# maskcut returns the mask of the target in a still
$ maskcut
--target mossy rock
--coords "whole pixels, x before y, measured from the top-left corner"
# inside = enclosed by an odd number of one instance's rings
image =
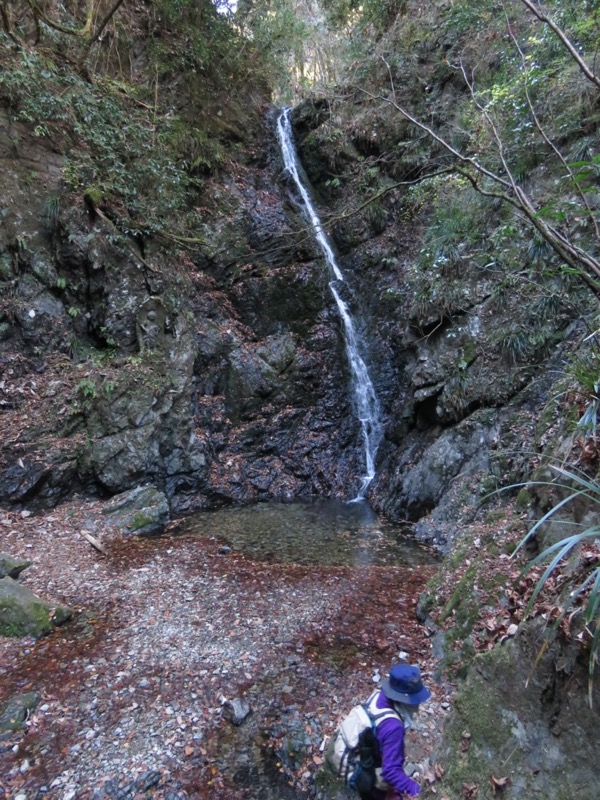
[[[506,800],[526,797],[530,800],[563,800],[576,797],[582,800],[597,800],[597,782],[594,778],[598,738],[598,688],[594,690],[594,708],[588,706],[586,667],[577,661],[577,647],[552,638],[540,624],[529,623],[515,639],[475,658],[467,676],[456,696],[453,712],[444,730],[444,743],[433,759],[444,766],[445,774],[437,788],[438,794],[452,800],[463,800],[465,785],[478,787],[477,800],[492,800],[496,797],[492,777],[509,781],[501,796]]]
[[[30,692],[22,695],[16,695],[10,698],[0,713],[0,735],[7,732],[11,733],[23,729],[29,713],[35,709],[39,703],[41,697],[38,692]]]
[[[69,608],[43,599],[34,594],[31,590],[9,577],[0,578],[0,636],[19,637],[30,636],[38,638],[51,632],[54,627],[62,624],[72,617],[72,613]]]
[[[170,511],[168,501],[165,495],[152,486],[143,486],[121,494],[112,499],[103,509],[103,513],[107,515],[109,523],[116,526],[124,535],[153,536],[161,534],[170,518]]]
[[[9,577],[15,579],[17,579],[22,571],[31,565],[32,562],[24,559],[15,558],[3,552],[0,552],[0,578]]]

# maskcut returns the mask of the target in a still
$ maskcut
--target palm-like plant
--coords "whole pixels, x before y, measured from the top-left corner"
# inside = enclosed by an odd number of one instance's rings
[[[594,559],[595,566],[590,570],[574,572],[569,582],[560,613],[556,621],[556,626],[560,624],[567,614],[574,611],[577,604],[581,603],[586,628],[590,636],[589,673],[589,699],[592,704],[592,683],[600,645],[600,555]],[[560,476],[559,481],[535,481],[524,485],[535,486],[546,485],[566,490],[567,495],[553,506],[528,532],[518,545],[512,557],[519,552],[544,524],[556,516],[560,510],[577,499],[587,499],[600,510],[600,485],[578,470],[571,470],[555,465],[550,468]],[[549,578],[561,563],[565,563],[585,542],[596,543],[600,538],[600,523],[594,523],[582,531],[567,536],[547,547],[524,567],[523,573],[527,572],[537,565],[548,562],[536,584],[525,610],[525,617],[531,613],[541,592]]]

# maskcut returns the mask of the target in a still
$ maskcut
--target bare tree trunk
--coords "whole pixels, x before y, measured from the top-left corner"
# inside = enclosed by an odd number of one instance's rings
[[[15,35],[12,30],[10,11],[8,7],[6,0],[2,0],[0,3],[0,16],[2,20],[2,24],[5,32],[9,37],[13,41],[17,44],[21,44]]]
[[[118,0],[115,4],[104,18],[93,36],[90,41],[90,46],[96,42],[100,37],[102,33],[116,12],[124,2],[126,0]]]
[[[87,0],[86,19],[84,26],[81,28],[70,28],[54,21],[47,17],[40,6],[38,0],[26,0],[29,6],[32,10],[37,20],[41,20],[47,26],[62,33],[78,37],[88,40],[90,46],[96,42],[116,12],[126,0],[117,0],[95,31],[93,29],[94,16],[97,8],[96,0]]]

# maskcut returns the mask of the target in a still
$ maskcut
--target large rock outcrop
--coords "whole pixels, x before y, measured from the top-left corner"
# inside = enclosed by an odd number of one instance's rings
[[[576,797],[582,800],[593,800],[597,797],[596,756],[598,737],[600,690],[596,682],[592,683],[591,706],[588,697],[588,678],[584,655],[577,641],[546,640],[550,632],[541,630],[539,623],[530,623],[514,639],[477,658],[456,697],[453,712],[445,732],[445,740],[435,758],[441,759],[446,771],[439,792],[448,793],[450,798],[463,798],[465,786],[476,787],[477,797],[486,800],[500,795],[508,800],[525,797],[543,800],[563,800]]]
[[[18,300],[1,312],[4,378],[1,388],[6,434],[0,456],[0,500],[11,503],[51,505],[78,489],[113,494],[150,482],[167,493],[178,511],[224,503],[316,494],[352,495],[362,459],[359,427],[350,410],[347,366],[326,276],[280,179],[277,155],[229,177],[226,194],[219,180],[207,180],[204,192],[208,203],[228,204],[228,221],[216,220],[205,228],[206,244],[190,258],[153,242],[118,235],[93,200],[62,204],[60,178],[66,159],[5,115],[0,129],[1,191],[14,198],[11,213],[0,220],[1,285]],[[23,178],[32,169],[44,191],[32,203]],[[260,133],[265,151],[273,151],[272,118]]]

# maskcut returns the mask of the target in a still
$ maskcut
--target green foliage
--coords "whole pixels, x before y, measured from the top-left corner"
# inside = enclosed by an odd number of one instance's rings
[[[525,567],[524,573],[539,564],[547,564],[536,585],[526,608],[526,616],[532,612],[541,593],[553,574],[570,562],[572,570],[563,572],[564,583],[562,587],[560,613],[555,623],[557,627],[567,615],[582,610],[585,629],[588,635],[590,651],[589,657],[590,699],[591,706],[591,683],[594,675],[600,644],[600,569],[597,543],[600,537],[600,524],[594,523],[580,531],[570,534],[547,547]],[[559,481],[550,483],[533,480],[528,486],[548,485],[563,490],[564,495],[530,530],[515,550],[515,554],[521,550],[543,525],[559,514],[561,510],[576,501],[586,500],[596,513],[600,512],[600,484],[586,476],[583,472],[553,465],[549,468],[559,476]],[[582,547],[588,543],[594,549],[588,554],[582,553]]]
[[[467,33],[471,36],[474,32],[483,31],[489,34],[497,28],[498,15],[498,4],[492,0],[464,0],[459,3],[451,3],[446,13],[446,22],[450,31],[459,36]]]
[[[91,400],[96,398],[97,394],[96,385],[94,381],[88,378],[85,378],[78,383],[76,387],[76,393],[85,400]]]
[[[384,204],[378,201],[369,202],[365,212],[367,220],[374,233],[378,234],[383,232],[387,226],[388,214]]]
[[[189,236],[190,227],[197,227],[197,195],[201,177],[212,173],[226,163],[232,138],[241,138],[232,121],[237,94],[245,82],[252,82],[256,95],[266,92],[262,67],[256,62],[254,46],[242,37],[227,15],[219,14],[211,0],[157,0],[149,5],[125,8],[111,22],[110,47],[97,43],[89,47],[80,39],[43,26],[43,46],[15,47],[6,33],[0,33],[0,99],[9,104],[15,121],[25,123],[34,135],[59,144],[67,159],[63,174],[68,188],[107,215],[120,233],[164,231]],[[57,21],[69,28],[80,23],[70,17],[72,9],[60,6],[52,10]],[[54,198],[48,198],[47,224],[56,225],[60,209]],[[226,114],[220,114],[221,96],[227,92]],[[27,38],[27,32],[15,26],[13,34]],[[244,103],[254,103],[256,98],[244,96]]]
[[[503,355],[514,365],[527,362],[542,357],[552,338],[552,331],[547,329],[537,329],[523,323],[511,323],[507,326],[499,328],[494,337]]]
[[[44,203],[44,217],[47,224],[50,228],[54,228],[57,225],[60,213],[60,198],[56,196],[48,196]]]
[[[212,136],[206,131],[193,126],[178,119],[173,119],[169,131],[164,134],[164,142],[171,147],[173,151],[181,156],[188,173],[202,173],[209,174],[214,172],[227,162],[227,152],[225,147],[216,137]]]
[[[256,45],[243,38],[230,13],[218,13],[217,4],[207,0],[156,0],[153,5],[150,27],[150,42],[147,50],[151,69],[160,81],[171,78],[178,74],[197,74],[210,78],[211,87],[231,90],[233,80],[239,82],[248,77],[248,71],[253,69],[255,78],[263,78],[262,67],[256,65],[253,55],[256,51]]]
[[[87,194],[95,203],[108,202],[125,218],[132,216],[144,221],[147,227],[161,227],[164,217],[176,215],[182,209],[189,180],[183,164],[177,162],[176,153],[167,145],[173,124],[171,119],[161,119],[149,130],[146,110],[133,105],[105,80],[91,84],[64,67],[60,60],[45,53],[23,50],[13,55],[13,69],[0,71],[0,93],[8,98],[15,111],[15,119],[35,125],[44,125],[50,136],[58,135],[69,143],[69,157],[64,172],[65,179],[70,188]]]

